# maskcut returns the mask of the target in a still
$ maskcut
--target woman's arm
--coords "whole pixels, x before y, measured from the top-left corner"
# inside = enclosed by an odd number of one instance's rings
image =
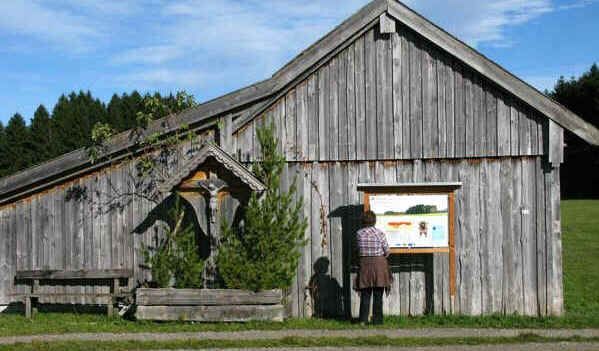
[[[385,233],[381,232],[383,231],[378,230],[378,234],[379,240],[381,244],[384,254],[385,257],[388,257],[390,254],[390,250],[386,237]]]

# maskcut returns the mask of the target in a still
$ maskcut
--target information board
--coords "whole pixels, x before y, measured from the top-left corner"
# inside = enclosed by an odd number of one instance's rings
[[[391,248],[444,248],[449,247],[449,194],[369,194],[368,199],[370,208],[377,216],[377,221],[375,226],[384,232]]]

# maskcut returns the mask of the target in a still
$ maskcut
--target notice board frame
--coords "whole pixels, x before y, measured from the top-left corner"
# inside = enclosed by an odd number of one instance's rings
[[[448,195],[448,248],[391,248],[391,254],[419,254],[448,253],[449,265],[449,285],[451,304],[454,305],[456,293],[456,264],[455,241],[455,192],[462,186],[462,182],[453,182],[449,183],[408,183],[386,184],[358,184],[358,191],[363,192],[364,196],[363,200],[365,212],[370,210],[370,195]]]

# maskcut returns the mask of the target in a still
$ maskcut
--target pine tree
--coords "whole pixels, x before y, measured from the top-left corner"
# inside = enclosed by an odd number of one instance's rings
[[[117,94],[113,94],[111,99],[107,106],[107,121],[114,130],[119,132],[125,130],[124,121],[124,109],[123,107],[126,94],[123,94],[122,100]]]
[[[56,137],[58,153],[63,154],[89,145],[91,137],[91,131],[94,125],[98,122],[106,122],[107,116],[105,105],[98,100],[93,98],[88,90],[87,94],[81,91],[78,95],[73,92],[67,97],[62,95],[53,110],[52,117],[56,126]]]
[[[57,156],[54,135],[54,127],[49,114],[44,105],[40,105],[36,110],[30,125],[32,149],[34,155],[32,160],[34,164],[38,164]]]
[[[135,128],[136,124],[136,117],[138,112],[143,110],[143,98],[135,89],[130,95],[124,93],[119,97],[116,93],[112,96],[111,100],[107,106],[107,121],[115,131],[120,132]]]
[[[263,161],[255,165],[252,171],[268,186],[261,200],[254,192],[248,204],[243,227],[233,228],[225,222],[222,228],[222,244],[217,255],[217,267],[228,288],[245,289],[255,291],[290,287],[296,272],[299,259],[301,255],[300,248],[306,244],[303,236],[308,222],[303,216],[303,206],[301,198],[294,204],[294,197],[296,192],[295,180],[287,192],[281,189],[281,175],[286,161],[284,157],[277,149],[277,142],[274,132],[273,124],[258,130],[258,137],[263,151]]]
[[[20,114],[16,113],[10,120],[4,131],[5,135],[5,146],[6,152],[5,156],[8,164],[8,169],[10,173],[13,173],[24,169],[28,167],[32,164],[33,155],[32,146],[29,129],[27,127],[24,119]]]
[[[565,128],[564,135],[566,146],[564,150],[564,162],[560,173],[562,198],[599,198],[599,159],[597,155],[599,151],[599,147],[591,145],[572,133]],[[599,67],[594,63],[590,69],[577,79],[573,78],[567,80],[560,78],[550,96],[588,122],[599,128]]]
[[[8,153],[7,153],[5,129],[3,124],[0,120],[0,177],[7,176],[9,172]]]

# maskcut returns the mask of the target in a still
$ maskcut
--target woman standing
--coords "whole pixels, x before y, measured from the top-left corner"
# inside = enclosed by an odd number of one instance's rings
[[[392,283],[392,279],[387,260],[390,253],[389,246],[387,242],[385,234],[374,226],[376,223],[376,217],[375,213],[371,211],[366,211],[363,216],[363,228],[358,231],[356,235],[357,244],[359,252],[359,262],[360,266],[359,273],[357,278],[356,287],[360,293],[360,323],[367,323],[369,318],[371,296],[374,295],[373,304],[373,324],[383,324],[383,307],[382,303],[383,293],[385,289],[389,289]]]

